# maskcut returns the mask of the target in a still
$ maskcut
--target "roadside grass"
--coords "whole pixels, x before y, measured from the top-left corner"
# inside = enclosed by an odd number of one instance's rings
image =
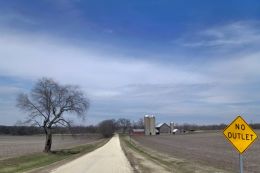
[[[167,170],[171,171],[171,167],[170,169],[172,163],[164,160],[159,157],[156,155],[151,154],[147,152],[141,147],[136,145],[136,143],[132,140],[134,139],[129,140],[129,136],[127,135],[120,135],[121,139],[121,141],[123,141],[126,146],[140,154],[146,158],[153,161],[158,163]],[[142,167],[144,167],[141,164],[137,166]]]
[[[141,166],[140,162],[138,165],[138,162],[136,158],[135,158],[131,152],[129,152],[129,148],[128,148],[125,146],[126,144],[125,140],[127,140],[122,138],[126,138],[126,135],[124,134],[119,134],[120,144],[122,149],[130,164],[132,168],[134,173],[140,173],[136,167],[137,164],[139,168]]]
[[[104,145],[109,139],[104,139],[99,141],[84,145],[77,146],[69,149],[64,149],[53,151],[50,153],[37,153],[18,157],[6,159],[4,160],[0,160],[0,173],[17,173],[22,172],[41,167],[54,163],[61,160],[73,157],[78,157],[82,155],[90,152]]]

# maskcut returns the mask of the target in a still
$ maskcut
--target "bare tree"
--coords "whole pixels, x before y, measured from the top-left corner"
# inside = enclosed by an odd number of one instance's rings
[[[144,120],[145,119],[141,118],[137,121],[137,127],[141,129],[144,129]]]
[[[131,125],[131,121],[129,119],[121,118],[119,119],[118,119],[116,123],[118,127],[118,128],[122,130],[122,133],[126,133],[125,132],[130,129]]]
[[[89,106],[89,103],[87,99],[84,94],[78,87],[69,85],[61,85],[53,80],[48,78],[42,78],[36,83],[35,87],[31,90],[30,95],[24,94],[18,95],[17,100],[17,106],[28,113],[28,118],[25,122],[32,124],[37,125],[43,128],[46,135],[46,140],[45,145],[44,152],[50,152],[52,143],[52,128],[55,126],[61,126],[70,127],[72,122],[67,119],[69,118],[65,118],[64,113],[74,113],[80,118],[84,119],[85,113]]]
[[[144,123],[143,118],[140,118],[139,120],[135,122],[135,120],[132,124],[132,128],[135,128],[144,129]]]

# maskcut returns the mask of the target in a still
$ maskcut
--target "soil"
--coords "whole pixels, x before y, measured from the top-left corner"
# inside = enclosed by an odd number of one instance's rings
[[[27,136],[9,136],[1,135],[0,138],[0,160],[12,157],[15,157],[28,154],[39,152],[43,151],[45,142],[45,136],[43,135]],[[102,137],[98,134],[87,134],[85,135],[53,135],[53,139],[52,150],[60,149],[69,148],[76,146],[93,142],[98,140]]]
[[[238,152],[234,149],[232,145],[226,140],[221,132],[212,132],[208,133],[199,133],[180,135],[169,135],[147,136],[134,136],[133,139],[143,146],[168,155],[177,158],[184,159],[192,163],[202,165],[213,167],[219,169],[226,170],[232,172],[238,172],[239,168],[238,160],[239,158]],[[260,173],[260,141],[258,140],[243,154],[244,160],[244,173]]]

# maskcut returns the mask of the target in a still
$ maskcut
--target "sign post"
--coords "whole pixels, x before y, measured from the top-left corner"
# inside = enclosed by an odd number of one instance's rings
[[[223,133],[224,135],[231,144],[236,148],[239,153],[239,157],[240,173],[243,173],[243,152],[256,140],[258,136],[257,135],[253,130],[240,115],[235,120],[224,129]]]
[[[240,173],[243,173],[243,155],[239,153],[239,157],[240,169]]]

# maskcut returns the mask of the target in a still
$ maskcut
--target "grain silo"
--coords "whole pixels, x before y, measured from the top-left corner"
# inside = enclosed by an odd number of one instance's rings
[[[151,115],[150,118],[150,135],[155,135],[156,134],[155,129],[155,116]]]
[[[155,117],[153,116],[145,115],[144,118],[145,131],[145,135],[155,135]]]
[[[149,135],[150,133],[150,124],[149,115],[145,115],[144,118],[145,134],[145,135]]]

